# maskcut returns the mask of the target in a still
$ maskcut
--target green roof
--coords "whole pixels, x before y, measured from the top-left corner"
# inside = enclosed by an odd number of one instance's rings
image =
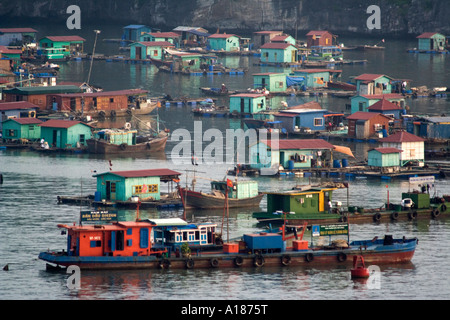
[[[53,93],[57,94],[64,93],[79,93],[83,91],[77,86],[73,85],[60,85],[58,86],[49,86],[43,87],[45,86],[33,87],[18,87],[10,89],[3,90],[3,93],[28,95],[35,94],[49,94]]]

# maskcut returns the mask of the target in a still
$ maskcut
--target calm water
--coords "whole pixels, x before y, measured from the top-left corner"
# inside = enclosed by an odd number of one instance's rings
[[[36,259],[40,251],[65,248],[65,238],[55,226],[59,223],[77,222],[80,206],[57,205],[56,196],[61,195],[93,194],[95,186],[94,172],[109,171],[109,159],[113,164],[113,170],[160,168],[167,167],[182,173],[182,183],[191,178],[186,176],[193,166],[172,161],[171,156],[173,142],[168,144],[165,156],[156,158],[148,157],[108,157],[85,155],[43,155],[28,151],[0,150],[0,170],[5,180],[0,187],[0,267],[9,264],[9,271],[0,271],[0,299],[46,299],[50,300],[95,299],[151,299],[156,300],[213,299],[258,300],[281,299],[288,300],[309,299],[448,299],[450,292],[449,266],[450,258],[450,220],[351,225],[351,239],[360,239],[387,234],[419,238],[419,245],[411,264],[382,267],[381,284],[379,289],[371,289],[365,284],[351,280],[349,270],[337,269],[291,268],[272,268],[232,270],[191,270],[82,272],[80,291],[69,290],[66,285],[67,275],[63,273],[49,273],[45,271],[45,263]],[[154,97],[169,94],[173,97],[201,97],[199,87],[226,84],[231,89],[249,88],[252,83],[251,73],[278,69],[256,67],[254,57],[233,57],[222,60],[225,65],[247,67],[251,70],[244,76],[230,76],[192,77],[161,74],[151,65],[132,65],[119,62],[94,62],[91,81],[108,90],[140,87],[149,90]],[[416,45],[414,40],[387,42],[385,53],[349,53],[348,58],[370,60],[366,65],[343,66],[343,79],[363,73],[384,73],[393,77],[413,79],[413,85],[444,86],[448,85],[450,57],[407,54],[405,49]],[[400,201],[401,192],[410,188],[406,181],[387,182],[376,180],[357,179],[350,181],[349,199],[345,190],[335,192],[335,201],[368,207],[379,207],[386,201],[388,189],[391,202]],[[192,131],[194,120],[203,120],[203,129],[211,127],[223,130],[241,125],[228,119],[193,119],[189,107],[161,107],[160,117],[171,131],[181,127]],[[252,210],[231,211],[228,233],[231,239],[260,229],[251,215]],[[294,185],[320,182],[320,178],[275,178],[259,177],[260,188],[267,191],[288,189]],[[230,165],[203,164],[197,167],[197,188],[208,189],[209,179],[222,179]],[[449,111],[449,101],[445,99],[420,99],[409,102],[413,112],[442,114]],[[85,62],[61,63],[60,79],[64,81],[84,81],[87,76],[89,64]],[[189,221],[214,221],[221,225],[223,213],[219,212],[195,212],[186,216]],[[141,210],[141,217],[183,217],[183,211]],[[344,110],[346,99],[320,98],[319,102],[326,108],[337,111]],[[96,51],[111,54],[118,53],[116,44],[107,44],[100,41]],[[438,180],[436,186],[438,195],[450,193],[449,180]],[[101,30],[104,38],[120,38],[120,27]],[[129,220],[136,218],[134,210],[119,210],[120,219]],[[291,105],[306,102],[313,98],[282,97]],[[361,154],[371,146],[350,145],[356,154]],[[85,47],[91,51],[93,40],[89,30],[84,29],[88,42]],[[344,41],[347,46],[352,44],[352,39]],[[265,209],[266,203],[264,198],[260,208]],[[357,45],[365,41],[353,40]]]

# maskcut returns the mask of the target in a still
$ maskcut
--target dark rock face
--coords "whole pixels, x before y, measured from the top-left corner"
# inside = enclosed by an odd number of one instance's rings
[[[162,27],[168,29],[180,25],[204,27],[211,32],[227,30],[282,30],[289,32],[300,30],[326,29],[338,34],[350,33],[395,35],[416,34],[428,31],[450,34],[450,25],[447,20],[450,15],[450,1],[442,0],[321,0],[126,0],[18,0],[0,0],[0,18],[11,20],[21,18],[52,19],[52,21],[67,19],[66,9],[70,5],[79,5],[84,22],[107,22],[121,24],[136,23]],[[381,12],[381,29],[367,29],[367,20],[371,15],[366,12],[368,7],[373,4],[379,5]]]

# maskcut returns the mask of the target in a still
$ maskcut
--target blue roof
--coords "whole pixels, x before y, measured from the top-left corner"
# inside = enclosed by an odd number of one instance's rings
[[[138,29],[146,27],[148,28],[147,26],[143,25],[129,25],[123,28],[126,29]]]

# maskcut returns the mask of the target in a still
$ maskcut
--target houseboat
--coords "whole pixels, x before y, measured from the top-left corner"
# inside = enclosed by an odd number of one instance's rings
[[[282,223],[285,219],[292,224],[334,223],[341,222],[357,223],[380,222],[384,222],[402,220],[411,221],[419,219],[436,219],[443,216],[450,216],[450,196],[445,195],[441,197],[437,196],[432,196],[426,191],[419,192],[415,190],[402,193],[401,205],[388,202],[377,208],[365,208],[363,204],[359,206],[348,206],[347,211],[339,201],[332,203],[332,192],[336,189],[328,188],[324,188],[320,189],[309,186],[303,186],[289,191],[267,193],[267,212],[254,212],[253,217],[264,223]],[[423,177],[412,178],[418,181],[425,181]]]
[[[288,246],[285,234],[263,232],[251,234],[244,234],[241,241],[221,243],[217,239],[214,225],[189,225],[163,220],[143,220],[114,222],[102,225],[57,225],[67,233],[67,248],[61,251],[45,251],[40,253],[38,257],[47,263],[47,269],[64,268],[77,265],[80,269],[164,269],[223,268],[281,266],[306,266],[351,267],[352,262],[351,256],[362,255],[366,263],[387,264],[407,263],[411,261],[418,242],[417,238],[406,238],[394,239],[390,234],[381,239],[333,242],[329,244],[314,244],[302,239],[292,241],[293,246]],[[329,226],[314,226],[314,233],[330,235],[334,233]],[[339,225],[335,230],[343,233]]]
[[[228,179],[225,181],[211,181],[211,192],[209,193],[197,191],[179,186],[179,193],[185,208],[190,209],[194,208],[201,209],[221,209],[227,206],[230,208],[253,207],[258,207],[264,195],[264,194],[258,191],[258,185],[256,181],[232,181]]]
[[[138,137],[138,130],[116,129],[103,129],[105,130],[98,131],[93,138],[86,141],[89,153],[100,154],[151,154],[164,151],[169,136],[164,132],[160,132],[157,136]]]

